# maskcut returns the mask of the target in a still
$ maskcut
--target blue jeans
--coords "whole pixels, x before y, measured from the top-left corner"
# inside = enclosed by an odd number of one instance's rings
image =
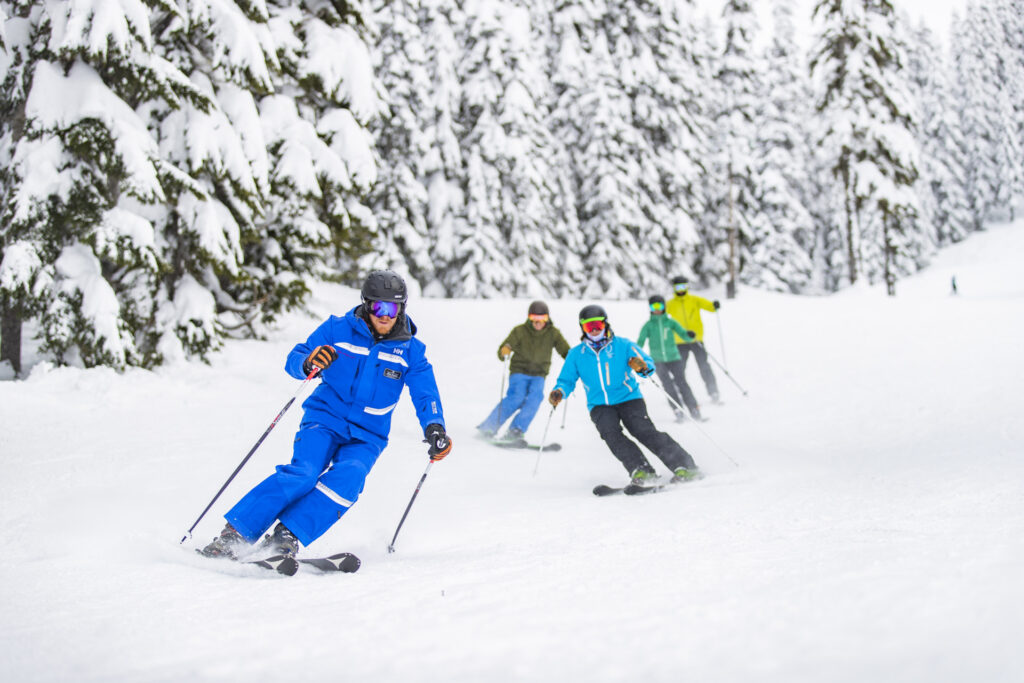
[[[225,519],[248,541],[255,542],[278,518],[305,546],[310,544],[329,529],[357,500],[364,487],[365,479],[381,451],[377,446],[340,435],[320,424],[301,424],[295,438],[291,463],[277,466],[275,472],[251,490],[225,515]]]
[[[510,375],[508,390],[505,396],[482,423],[477,426],[478,429],[493,432],[497,432],[505,421],[515,415],[509,429],[517,429],[525,433],[538,410],[544,394],[544,386],[545,378],[516,373]]]

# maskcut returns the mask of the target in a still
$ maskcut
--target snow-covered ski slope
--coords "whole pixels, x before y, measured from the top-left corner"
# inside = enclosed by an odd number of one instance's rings
[[[897,299],[866,286],[822,299],[743,291],[721,309],[724,355],[716,319],[705,315],[709,349],[750,393],[747,398],[719,371],[725,406],[710,406],[694,366],[688,374],[710,422],[677,426],[665,401],[652,386],[645,389],[654,421],[688,448],[709,477],[659,496],[595,498],[595,483],[621,484],[626,476],[595,433],[578,390],[552,419],[549,438],[564,444],[561,452],[537,454],[497,449],[473,438],[474,427],[498,399],[503,367],[494,352],[509,328],[524,319],[528,301],[412,300],[410,310],[435,366],[455,447],[450,458],[433,467],[390,556],[385,549],[428,459],[407,396],[397,412],[392,438],[357,506],[307,553],[355,552],[364,562],[357,575],[280,575],[201,558],[191,550],[221,529],[221,513],[288,456],[301,410],[292,409],[183,547],[177,541],[299,385],[282,371],[285,353],[329,312],[345,312],[357,298],[349,288],[321,288],[312,304],[318,318],[293,316],[269,342],[232,342],[212,362],[125,373],[37,366],[25,381],[0,382],[0,656],[6,681],[548,681],[1011,682],[1024,676],[1019,640],[1024,627],[1024,274],[1024,224],[997,226],[940,255],[929,270],[899,283]],[[647,314],[644,302],[604,302],[617,333],[634,338]],[[555,322],[573,340],[580,301],[550,301]],[[527,437],[539,442],[550,409],[544,406]],[[961,294],[949,295],[955,273]]]

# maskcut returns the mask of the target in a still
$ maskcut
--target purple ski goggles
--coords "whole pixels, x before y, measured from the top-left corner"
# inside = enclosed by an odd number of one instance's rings
[[[400,304],[396,302],[384,301],[371,301],[370,304],[370,310],[373,316],[380,318],[396,318],[400,308]]]

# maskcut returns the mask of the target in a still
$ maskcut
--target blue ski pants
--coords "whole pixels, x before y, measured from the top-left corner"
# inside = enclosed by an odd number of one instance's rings
[[[224,517],[247,541],[254,542],[279,519],[304,545],[309,545],[329,529],[357,500],[364,487],[365,479],[382,451],[377,446],[342,435],[318,424],[302,424],[295,437],[291,463],[277,466],[275,472],[247,493]]]
[[[508,390],[504,397],[488,416],[477,428],[492,432],[497,432],[505,421],[516,414],[510,425],[510,429],[517,429],[525,433],[536,414],[544,396],[544,388],[545,378],[523,374],[516,373],[510,375]]]

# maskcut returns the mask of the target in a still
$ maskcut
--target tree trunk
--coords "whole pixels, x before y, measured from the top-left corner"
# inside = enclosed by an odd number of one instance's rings
[[[729,238],[729,277],[726,289],[726,295],[728,299],[732,299],[736,297],[737,284],[736,280],[737,274],[737,269],[736,264],[737,258],[736,239],[736,227],[734,221],[733,175],[732,172],[732,163],[730,159],[729,168],[729,228],[728,232]]]
[[[847,255],[850,284],[855,284],[857,279],[857,274],[856,251],[854,241],[855,237],[854,220],[854,203],[851,197],[852,191],[848,169],[844,167],[843,171],[844,197],[846,220]]]
[[[9,361],[16,373],[20,374],[22,369],[21,362],[21,344],[22,320],[13,307],[5,302],[0,302],[0,362]]]

